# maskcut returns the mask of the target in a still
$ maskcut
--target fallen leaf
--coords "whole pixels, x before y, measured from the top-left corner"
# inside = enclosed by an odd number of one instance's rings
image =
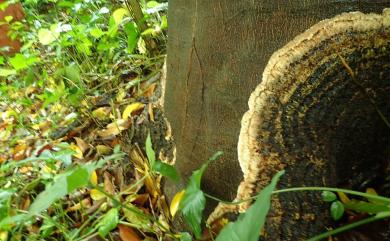
[[[149,116],[151,121],[154,122],[154,117],[153,108],[151,103],[150,102],[148,106],[148,110]]]
[[[101,192],[97,189],[91,189],[90,192],[90,196],[93,200],[97,201],[102,199],[106,197],[104,193]]]
[[[111,108],[109,107],[101,107],[97,109],[96,108],[93,112],[92,110],[92,116],[98,119],[99,120],[105,120],[109,118],[109,113],[111,112]]]
[[[127,106],[123,112],[122,117],[122,119],[127,120],[128,120],[128,118],[132,113],[141,109],[144,108],[144,104],[139,102],[135,102],[137,103],[133,103]]]
[[[128,129],[131,125],[131,121],[129,120],[120,119],[116,121],[107,125],[107,128],[101,131],[98,131],[98,135],[103,138],[107,138],[116,136],[124,130]]]
[[[69,147],[74,151],[76,152],[72,155],[75,157],[79,159],[82,159],[83,158],[83,154],[82,150],[76,145],[77,144],[71,143]]]
[[[341,192],[337,192],[338,195],[340,200],[343,204],[347,204],[347,203],[351,202],[351,201],[345,193]]]
[[[112,177],[110,173],[106,172],[104,172],[104,191],[108,193],[109,194],[114,195],[115,193],[115,187],[113,183],[112,182],[113,177]]]
[[[123,240],[121,241],[140,241],[142,240],[134,230],[130,227],[120,224],[118,225],[120,238]]]
[[[149,98],[152,96],[156,88],[156,83],[152,83],[154,84],[149,85],[144,92],[143,96]]]
[[[109,147],[104,145],[98,145],[95,147],[98,154],[101,155],[106,155],[111,153],[112,151],[113,150]]]
[[[89,146],[83,139],[76,137],[73,138],[76,140],[76,143],[79,148],[83,154],[89,149]]]
[[[24,143],[22,143],[18,145],[14,148],[13,153],[13,154],[12,158],[17,161],[22,160],[26,158],[26,150],[28,146]]]
[[[92,184],[96,186],[98,183],[98,178],[95,170],[93,171],[92,172],[90,178],[91,185]]]
[[[80,210],[82,208],[90,208],[91,206],[91,202],[89,198],[86,198],[84,199],[80,202],[66,209],[67,212],[72,212]]]
[[[175,196],[174,196],[170,205],[170,213],[172,217],[174,217],[179,208],[180,201],[181,201],[185,193],[185,190],[183,190],[175,194]]]

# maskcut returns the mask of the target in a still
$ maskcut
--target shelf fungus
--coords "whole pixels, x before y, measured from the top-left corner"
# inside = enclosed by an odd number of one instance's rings
[[[389,127],[390,111],[390,9],[385,9],[382,14],[364,14],[359,12],[345,13],[318,23],[274,53],[264,71],[262,80],[249,99],[249,109],[242,118],[238,147],[239,162],[244,175],[244,181],[239,186],[236,200],[242,200],[254,195],[266,185],[278,170],[285,169],[286,173],[279,184],[279,188],[306,186],[329,186],[356,189],[362,191],[369,187],[373,188],[384,195],[390,195],[390,185],[385,183],[390,171],[390,131]],[[322,202],[318,192],[288,192],[274,197],[272,210],[268,219],[265,230],[266,240],[302,240],[324,231],[334,225],[329,217],[328,205]],[[210,222],[229,212],[236,211],[244,211],[248,204],[237,206],[220,204],[209,218]]]

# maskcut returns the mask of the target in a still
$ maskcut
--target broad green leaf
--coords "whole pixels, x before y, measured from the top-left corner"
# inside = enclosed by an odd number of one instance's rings
[[[323,191],[321,194],[321,196],[323,200],[323,201],[327,202],[331,202],[337,199],[337,197],[335,193],[328,191]]]
[[[90,32],[91,36],[95,38],[96,39],[97,39],[104,35],[106,33],[99,28],[96,27],[90,30]]]
[[[218,152],[209,159],[207,163],[203,164],[201,168],[193,172],[189,180],[187,187],[186,187],[184,196],[179,206],[186,221],[190,226],[197,239],[201,237],[201,228],[202,214],[205,207],[206,199],[204,193],[200,190],[201,180],[203,174],[207,167],[210,162],[214,160],[222,154],[222,152]]]
[[[180,241],[192,241],[192,238],[190,234],[186,232],[182,232],[181,234],[180,232]]]
[[[138,39],[138,33],[137,28],[134,22],[129,22],[124,26],[124,30],[126,34],[127,38],[127,49],[128,53],[133,53],[134,50],[137,45]]]
[[[40,43],[44,45],[48,45],[55,41],[59,36],[59,33],[50,31],[51,30],[44,28],[40,28],[38,32],[38,38]]]
[[[0,56],[0,64],[4,64],[4,57],[2,56]]]
[[[39,194],[31,205],[29,209],[29,212],[33,215],[39,214],[41,212],[47,209],[53,203],[60,198],[68,194],[67,187],[67,183],[66,176],[62,176],[55,180],[53,184],[47,187],[44,191]]]
[[[344,212],[344,205],[340,201],[336,201],[331,204],[330,210],[332,218],[337,221],[338,220],[343,216]]]
[[[115,229],[119,221],[119,214],[118,209],[114,208],[113,208],[107,212],[97,225],[99,234],[103,239],[111,230]]]
[[[163,15],[161,18],[161,23],[160,28],[163,30],[168,28],[168,23],[166,15]]]
[[[67,192],[70,193],[76,189],[80,187],[85,186],[89,183],[89,180],[90,174],[86,168],[82,167],[77,167],[71,174],[67,176]]]
[[[159,5],[160,4],[156,1],[148,1],[146,5],[147,8],[153,8]]]
[[[390,211],[390,207],[382,204],[371,203],[362,201],[352,201],[344,205],[344,207],[347,209],[359,212],[369,213],[370,214],[374,214],[382,212],[388,212]]]
[[[145,146],[146,152],[149,162],[149,163],[152,168],[155,164],[156,160],[155,156],[155,152],[154,152],[151,140],[150,133],[149,133],[146,140]]]
[[[17,73],[16,70],[12,69],[8,69],[0,68],[0,76],[2,77],[6,77],[11,75],[15,75]]]
[[[160,161],[156,161],[154,165],[152,167],[153,170],[158,172],[159,173],[163,176],[168,177],[174,181],[177,182],[181,179],[180,178],[174,166],[164,163]]]
[[[112,15],[116,25],[120,24],[124,17],[124,16],[129,14],[127,9],[123,8],[118,8],[120,9],[116,9],[113,13],[113,15]]]
[[[89,177],[91,173],[99,165],[91,164],[87,164],[82,166],[73,169],[67,173],[62,174],[57,177],[52,184],[48,186],[45,190],[38,195],[30,207],[29,212],[34,215],[39,213],[45,210],[53,203],[57,200],[63,197],[76,189],[87,185],[89,181]]]
[[[216,241],[258,241],[260,232],[263,227],[266,220],[267,215],[271,205],[271,196],[276,186],[279,179],[283,175],[284,171],[279,171],[273,178],[270,184],[263,189],[260,193],[257,199],[253,205],[244,213],[239,216],[236,222],[227,224],[222,230],[216,239]]]

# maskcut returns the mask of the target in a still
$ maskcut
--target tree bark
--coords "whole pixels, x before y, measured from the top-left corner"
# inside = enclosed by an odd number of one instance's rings
[[[9,55],[19,51],[21,44],[18,40],[11,39],[9,36],[9,31],[10,31],[8,23],[2,23],[0,26],[0,54]],[[22,20],[24,17],[24,13],[21,4],[17,3],[19,4],[11,4],[4,9],[5,10],[0,10],[0,22],[5,22],[5,17],[10,16],[14,17],[13,18],[11,22],[18,21]],[[0,0],[0,5],[4,4],[5,0]],[[4,51],[1,50],[1,48],[9,48]]]
[[[318,22],[344,12],[359,11],[366,13],[375,12],[380,13],[386,7],[390,7],[390,0],[373,1],[369,0],[358,1],[344,0],[331,1],[299,0],[232,1],[220,0],[211,1],[201,0],[169,0],[169,30],[166,91],[165,96],[165,113],[171,125],[176,145],[176,166],[184,178],[188,178],[193,170],[199,167],[215,152],[219,150],[225,151],[223,157],[211,164],[202,181],[205,191],[226,200],[232,200],[236,195],[237,187],[243,178],[237,158],[237,145],[242,116],[248,110],[248,100],[251,93],[261,81],[263,71],[272,53],[286,44],[296,36]],[[286,185],[320,185],[322,180],[312,180],[308,183],[292,178],[288,179],[295,181]],[[178,189],[182,188],[183,184],[178,186],[168,185],[168,196],[172,196]],[[299,235],[299,230],[297,226],[294,234]],[[309,216],[307,223],[313,222]]]

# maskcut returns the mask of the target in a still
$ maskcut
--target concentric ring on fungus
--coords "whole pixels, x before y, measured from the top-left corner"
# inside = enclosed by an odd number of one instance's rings
[[[280,183],[279,187],[316,186],[334,186],[359,189],[372,185],[385,195],[390,195],[389,188],[374,186],[388,175],[389,165],[390,130],[378,113],[379,111],[390,119],[390,9],[385,9],[382,14],[364,14],[359,12],[345,13],[318,23],[273,54],[264,71],[262,80],[249,99],[249,109],[242,118],[238,147],[239,162],[244,175],[244,180],[239,186],[236,200],[246,199],[255,194],[266,185],[278,170],[285,169],[286,173]],[[301,240],[322,232],[332,225],[329,217],[328,206],[320,201],[319,193],[309,192],[279,194],[273,201],[273,207],[267,223],[265,240]],[[209,218],[210,222],[231,211],[237,211],[238,207],[220,204]],[[243,212],[247,206],[241,205],[238,210]],[[352,68],[354,79],[347,69]]]

